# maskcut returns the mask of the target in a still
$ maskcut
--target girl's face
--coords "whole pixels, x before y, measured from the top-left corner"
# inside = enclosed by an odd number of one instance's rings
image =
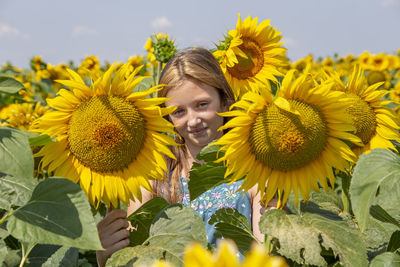
[[[173,113],[169,115],[172,122],[176,127],[176,131],[184,138],[185,142],[189,149],[194,149],[199,150],[207,145],[213,140],[222,136],[222,132],[217,131],[219,127],[223,125],[223,118],[215,113],[226,111],[226,107],[223,106],[217,89],[206,84],[189,80],[185,80],[178,86],[168,91],[165,97],[172,98],[165,103],[166,106],[175,106],[178,108]]]

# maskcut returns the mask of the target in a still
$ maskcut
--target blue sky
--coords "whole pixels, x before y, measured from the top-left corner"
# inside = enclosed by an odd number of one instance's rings
[[[116,0],[112,1],[98,0],[72,0],[68,1],[46,0],[0,0],[0,65],[8,61],[19,67],[28,67],[30,57],[41,55],[45,61],[54,65],[72,60],[78,63],[87,55],[93,54],[99,57],[101,62],[118,60],[125,61],[133,54],[145,54],[143,46],[148,37],[155,32],[166,32],[174,38],[179,48],[183,48],[196,45],[211,48],[222,38],[226,31],[235,27],[239,11],[243,19],[250,14],[254,17],[258,17],[259,21],[270,19],[273,26],[282,32],[289,58],[296,60],[311,53],[317,57],[333,56],[334,52],[344,57],[348,52],[358,56],[362,51],[393,53],[400,48],[400,0],[283,0],[279,1],[231,0],[198,1],[170,0],[134,1]]]

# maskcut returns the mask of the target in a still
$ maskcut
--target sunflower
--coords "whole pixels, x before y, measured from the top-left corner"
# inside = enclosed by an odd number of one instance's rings
[[[286,202],[290,192],[293,188],[297,202],[299,189],[303,199],[308,200],[311,188],[319,192],[318,179],[325,190],[329,189],[327,179],[334,185],[334,178],[332,167],[343,170],[348,166],[348,161],[354,161],[356,157],[347,144],[343,140],[360,143],[359,138],[347,132],[355,128],[351,125],[351,120],[343,111],[348,104],[348,99],[343,98],[344,93],[330,90],[333,83],[317,85],[308,73],[302,75],[292,83],[295,70],[291,70],[286,75],[277,96],[274,100],[267,94],[263,96],[250,92],[246,93],[241,100],[231,106],[231,110],[220,115],[233,118],[219,130],[232,129],[213,144],[222,145],[221,149],[227,152],[217,161],[226,161],[227,169],[225,174],[231,181],[235,181],[247,174],[240,189],[248,190],[256,184],[266,206],[278,190],[279,198],[278,206],[282,207]]]
[[[154,48],[152,39],[150,36],[146,42],[144,46],[148,53],[147,58],[150,62],[150,63],[155,64],[157,63],[156,57],[154,54]],[[155,35],[157,40],[163,39],[164,38],[169,41],[170,41],[170,36],[164,33],[158,33],[156,34]],[[175,43],[173,42],[175,41],[171,40],[172,43]]]
[[[386,105],[392,102],[387,100],[382,100],[382,97],[389,93],[389,91],[377,89],[383,84],[378,83],[368,86],[367,82],[362,70],[359,65],[355,65],[354,69],[349,78],[349,82],[346,86],[337,76],[333,76],[335,83],[335,89],[346,93],[347,97],[352,98],[351,105],[345,110],[351,116],[355,130],[354,134],[358,136],[362,140],[363,146],[353,148],[354,152],[358,155],[364,152],[368,152],[374,148],[396,149],[390,140],[400,141],[400,136],[398,131],[400,128],[395,113],[390,109]]]
[[[55,98],[47,100],[48,105],[54,109],[35,122],[35,130],[56,138],[57,142],[45,146],[35,156],[43,156],[42,163],[42,168],[47,167],[49,172],[54,172],[55,176],[66,177],[79,184],[88,196],[91,203],[97,207],[101,199],[109,206],[117,207],[119,199],[125,203],[134,197],[141,199],[141,187],[151,190],[148,179],[162,179],[167,168],[164,155],[175,158],[167,146],[176,144],[172,138],[160,132],[174,133],[174,126],[162,117],[173,111],[173,108],[160,108],[158,105],[164,102],[167,98],[145,98],[151,94],[157,91],[159,87],[153,87],[145,91],[131,93],[144,77],[135,78],[139,68],[126,79],[125,74],[129,69],[129,62],[116,71],[116,65],[112,66],[89,88],[78,74],[72,70],[68,70],[71,76],[70,80],[57,81],[72,90],[61,89]]]
[[[17,128],[26,131],[30,130],[32,123],[37,119],[45,114],[49,109],[49,108],[41,106],[40,103],[33,104],[29,103],[23,103],[19,104],[11,104],[5,107],[0,110],[0,120],[4,120],[3,126],[7,126]]]
[[[244,267],[288,267],[288,265],[283,257],[277,256],[270,256],[263,245],[259,244],[253,246],[247,255],[246,254],[242,263],[239,262],[238,251],[236,245],[230,240],[222,240],[214,254],[203,248],[200,244],[194,243],[185,248],[184,263],[184,267],[214,267],[221,266]]]
[[[282,37],[270,24],[270,20],[266,20],[258,24],[258,19],[249,17],[242,21],[239,13],[236,29],[229,31],[227,36],[223,42],[222,41],[213,54],[218,60],[228,82],[234,91],[236,99],[239,99],[241,95],[249,91],[257,92],[270,87],[269,81],[278,82],[275,76],[283,76],[277,68],[285,65],[281,55],[286,49],[280,46],[284,43],[280,41]]]
[[[82,77],[88,77],[94,80],[96,80],[103,75],[103,70],[102,72],[100,63],[99,58],[93,55],[90,55],[85,57],[85,58],[80,64],[77,71]]]

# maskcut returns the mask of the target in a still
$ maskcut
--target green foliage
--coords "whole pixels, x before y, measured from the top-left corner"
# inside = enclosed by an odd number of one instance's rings
[[[55,142],[53,141],[51,137],[46,134],[42,135],[39,135],[34,137],[30,137],[29,140],[30,147],[31,146],[42,146],[51,143]]]
[[[391,206],[394,210],[397,209],[397,214],[400,214],[400,208],[398,204],[395,205],[398,207],[393,207],[393,198],[388,198],[387,195],[392,195],[394,187],[391,185],[398,184],[400,176],[400,156],[389,150],[381,149],[376,149],[367,154],[363,154],[357,162],[351,182],[350,189],[351,201],[354,214],[362,231],[366,230],[370,217],[370,209],[376,198],[379,188],[379,195],[384,195],[383,202],[379,203],[384,209],[386,203]]]
[[[0,174],[0,208],[7,210],[14,206],[21,206],[28,202],[37,183],[35,179],[28,179],[10,176],[11,175]]]
[[[35,242],[43,244],[51,244],[75,247],[89,249],[102,249],[88,201],[86,196],[79,186],[67,179],[61,178],[48,178],[38,184],[35,188],[29,201],[24,205],[14,211],[12,216],[8,219],[7,228],[10,234],[16,238],[25,242]]]
[[[215,160],[223,155],[223,152],[218,152],[220,146],[215,146],[209,145],[201,150],[197,157],[200,160],[205,162],[202,164],[194,163],[190,172],[190,179],[188,183],[188,186],[190,194],[190,199],[193,200],[205,192],[212,188],[229,181],[223,177],[227,168],[221,163],[214,163]]]
[[[400,223],[384,210],[381,206],[377,205],[372,205],[370,208],[370,212],[371,216],[378,220],[382,222],[390,223],[400,228]]]
[[[154,46],[154,54],[157,60],[162,63],[167,63],[177,52],[177,50],[174,44],[174,41],[171,40],[171,41],[164,37],[159,39],[157,39],[156,35],[152,35],[151,37],[153,48]]]
[[[301,215],[287,215],[284,210],[268,210],[262,217],[259,224],[261,232],[278,239],[280,247],[278,253],[300,264],[307,264],[323,266],[328,264],[321,255],[323,251],[321,246],[326,250],[332,250],[334,255],[338,256],[342,265],[349,266],[368,266],[365,244],[360,233],[356,229],[352,228],[338,216],[336,216],[328,211],[321,212],[320,214],[305,212]],[[350,244],[357,244],[351,247]]]
[[[391,252],[387,252],[382,254],[381,254],[374,258],[371,262],[370,267],[396,267],[400,266],[400,255]]]
[[[58,266],[62,267],[73,266],[78,266],[78,249],[74,248],[63,247],[51,245],[36,245],[29,255],[27,262],[29,262],[23,266],[30,267],[38,266],[47,267]]]
[[[11,77],[4,76],[0,76],[0,93],[4,93],[11,94],[17,93],[19,90],[24,89],[25,89],[23,85],[18,81]]]
[[[258,242],[256,238],[253,234],[251,227],[246,217],[234,209],[228,208],[223,208],[216,211],[211,217],[209,221],[211,225],[215,223],[215,228],[217,232],[225,238],[231,239],[235,242],[238,247],[239,251],[243,254],[249,251],[250,247],[253,242]]]
[[[149,77],[146,77],[148,78],[144,78],[135,88],[134,91],[137,92],[143,91],[148,89],[152,87],[153,85],[154,87],[153,82],[153,78]]]
[[[398,230],[394,232],[393,233],[390,239],[389,243],[387,247],[387,251],[390,252],[394,252],[400,248],[400,231]]]
[[[156,215],[164,209],[169,203],[165,199],[160,197],[157,197],[152,199],[144,204],[126,219],[131,222],[131,225],[137,229],[130,234],[130,242],[131,240],[130,246],[133,246],[141,244],[149,237],[150,229],[152,223]]]
[[[141,245],[126,248],[114,253],[112,257],[107,261],[107,266],[133,266],[144,265],[146,266],[159,259],[163,259],[177,266],[182,266],[183,262],[182,260],[185,247],[192,242],[197,242],[206,248],[207,240],[204,224],[201,218],[197,215],[195,215],[193,209],[177,204],[173,204],[162,210],[154,219],[150,229],[150,237]]]
[[[0,127],[0,173],[3,173],[23,178],[33,178],[33,170],[34,162],[32,153],[30,149],[28,139],[25,134],[21,131],[17,129],[6,127]]]

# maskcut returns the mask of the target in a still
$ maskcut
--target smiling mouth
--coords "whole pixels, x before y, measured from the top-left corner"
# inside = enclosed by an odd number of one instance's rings
[[[202,128],[200,129],[196,129],[189,131],[190,134],[195,135],[201,135],[205,133],[207,129],[208,128]]]

